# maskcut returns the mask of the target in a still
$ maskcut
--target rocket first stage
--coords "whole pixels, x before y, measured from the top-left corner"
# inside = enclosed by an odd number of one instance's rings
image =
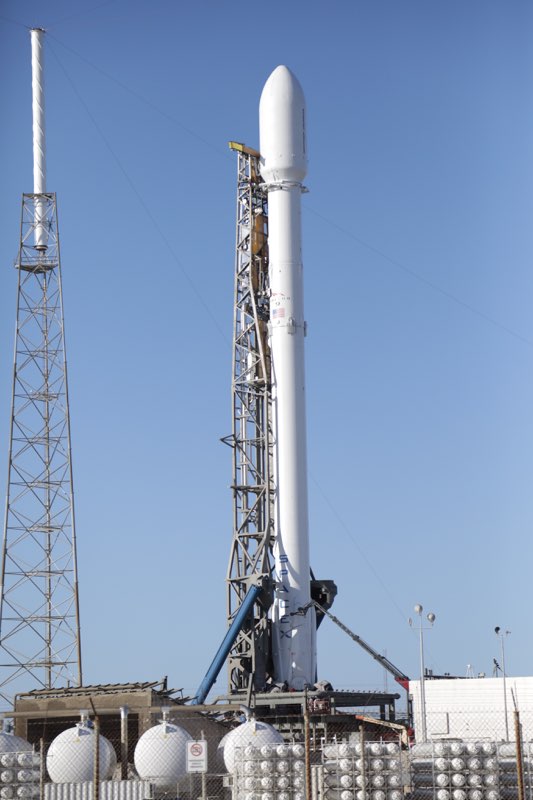
[[[260,171],[268,193],[269,227],[270,328],[269,339],[272,368],[272,403],[274,446],[275,520],[274,558],[275,562],[275,594],[272,615],[273,654],[275,679],[298,691],[316,682],[316,616],[313,607],[303,614],[297,611],[310,603],[310,565],[309,552],[304,351],[303,269],[301,255],[301,204],[302,182],[308,169],[305,134],[305,98],[299,82],[286,66],[278,66],[266,81],[260,100]]]

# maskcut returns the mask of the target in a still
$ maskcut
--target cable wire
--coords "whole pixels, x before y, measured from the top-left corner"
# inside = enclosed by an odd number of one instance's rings
[[[136,90],[130,87],[101,68],[96,65],[80,53],[51,34],[47,34],[56,42],[104,77],[141,102],[156,112],[168,121],[176,125],[187,134],[201,142],[219,155],[223,155],[226,161],[232,157],[229,151],[214,144],[195,131],[186,126],[179,120],[169,114]]]
[[[332,227],[416,280],[428,288],[444,297],[507,334],[528,345],[533,347],[533,341],[481,310],[430,280],[416,270],[381,250],[332,220],[308,204],[305,204],[311,213]],[[125,84],[96,65],[84,56],[51,34],[49,34],[55,41],[104,77],[155,111],[168,121],[178,126],[182,130],[204,144],[227,160],[231,155],[203,137],[197,132],[185,126],[181,122],[134,89]]]
[[[400,269],[427,287],[443,296],[509,335],[528,345],[533,346],[533,341],[514,330],[450,292],[422,275],[412,268],[385,253],[373,245],[365,241],[337,223],[328,218],[312,207],[307,205],[310,211],[316,216],[363,247],[377,255],[392,265]]]
[[[53,48],[49,45],[51,51],[78,99],[92,123],[138,201],[178,267],[190,286],[204,310],[215,326],[225,343],[230,344],[226,333],[205,301],[203,296],[174,250],[170,242],[127,171],[86,103],[80,94],[71,77]]]

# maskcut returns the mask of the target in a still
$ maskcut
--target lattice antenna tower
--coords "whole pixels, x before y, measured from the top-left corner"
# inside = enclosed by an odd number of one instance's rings
[[[16,266],[18,273],[18,289],[7,491],[1,574],[2,588],[0,600],[0,697],[3,704],[11,705],[15,694],[41,688],[54,688],[82,683],[81,646],[67,373],[56,195],[46,190],[43,72],[43,29],[32,29],[31,33],[32,63],[34,191],[22,197],[20,246]]]
[[[228,662],[228,687],[230,694],[262,689],[267,676],[271,673],[270,623],[268,613],[272,600],[271,586],[273,521],[273,498],[271,387],[271,365],[267,340],[269,319],[268,234],[267,194],[262,187],[259,172],[259,153],[232,141],[229,146],[237,152],[237,205],[232,390],[233,404],[233,434],[225,440],[233,447],[233,491],[234,511],[233,534],[227,578],[227,610],[228,624],[232,623],[252,588],[261,587],[257,598],[230,652]]]

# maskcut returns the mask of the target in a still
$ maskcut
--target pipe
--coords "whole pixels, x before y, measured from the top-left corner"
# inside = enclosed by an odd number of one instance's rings
[[[30,30],[32,54],[32,106],[33,128],[33,160],[34,194],[41,195],[46,193],[46,153],[45,130],[44,82],[43,67],[43,38],[45,31],[41,27]],[[47,205],[44,200],[38,198],[35,208],[35,249],[44,251],[47,247],[46,210]]]
[[[221,669],[242,626],[244,621],[252,609],[254,604],[262,589],[258,584],[249,589],[210,666],[192,701],[192,705],[202,705],[216,680]]]

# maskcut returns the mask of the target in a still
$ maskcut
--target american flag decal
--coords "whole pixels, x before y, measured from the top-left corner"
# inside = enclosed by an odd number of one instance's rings
[[[283,318],[285,315],[285,309],[283,308],[274,308],[272,311],[272,317],[273,319],[278,318]]]

